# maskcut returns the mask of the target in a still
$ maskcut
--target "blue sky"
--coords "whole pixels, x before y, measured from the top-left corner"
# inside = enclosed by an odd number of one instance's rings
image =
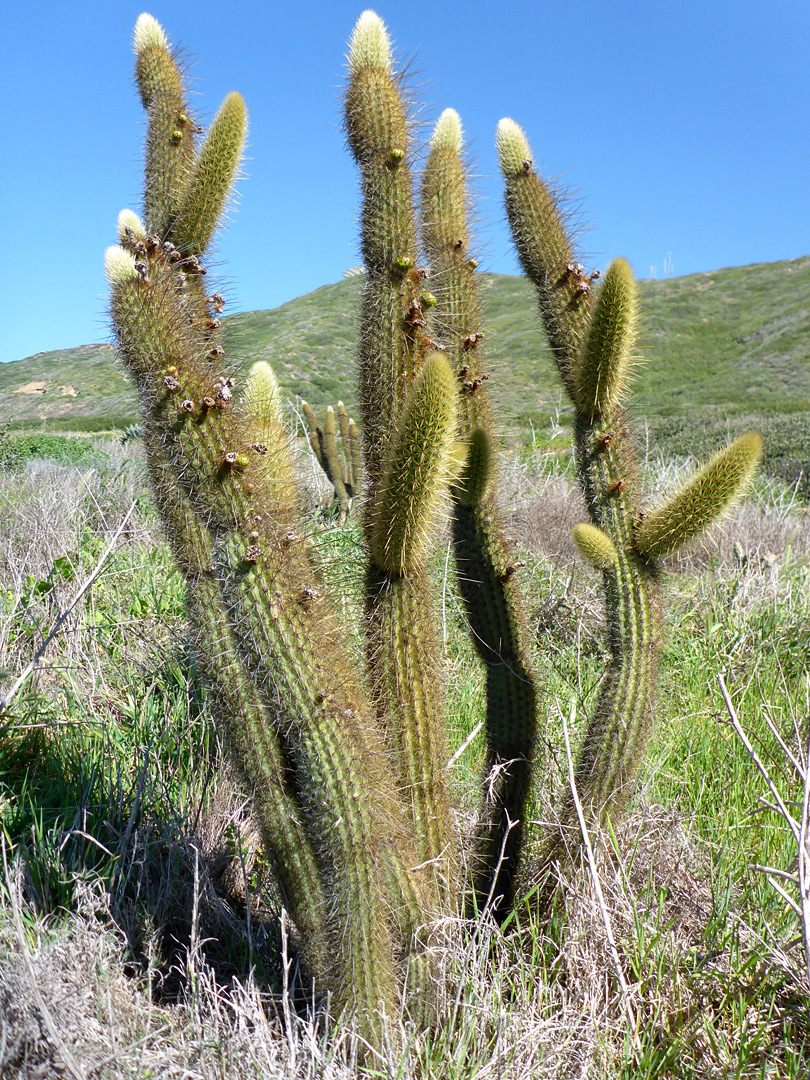
[[[411,84],[430,123],[447,104],[459,110],[470,141],[476,178],[482,268],[511,274],[517,270],[504,222],[494,145],[495,123],[508,114],[527,130],[537,163],[575,192],[577,211],[588,225],[580,241],[589,266],[602,267],[615,254],[627,256],[640,277],[664,275],[668,253],[676,275],[810,253],[810,151],[807,71],[810,52],[810,2],[783,0],[778,6],[746,0],[608,0],[586,3],[537,1],[406,4],[383,0],[376,6],[412,72]],[[138,13],[148,9],[190,57],[197,112],[208,119],[228,90],[241,90],[250,109],[251,133],[238,210],[217,243],[230,312],[272,307],[338,278],[357,262],[355,171],[343,145],[339,108],[346,39],[364,4],[317,0],[311,4],[160,0],[152,6],[126,2],[47,3],[31,0],[6,10],[0,56],[5,84],[3,293],[7,315],[0,360],[16,360],[40,351],[108,340],[102,258],[122,206],[138,208],[143,121],[132,83],[131,31]]]

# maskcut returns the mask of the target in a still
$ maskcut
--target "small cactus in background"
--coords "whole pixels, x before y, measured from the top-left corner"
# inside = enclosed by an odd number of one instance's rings
[[[350,419],[342,400],[337,403],[337,418],[331,405],[327,409],[323,423],[319,425],[312,409],[306,401],[302,401],[302,410],[308,430],[307,438],[316,460],[333,488],[333,499],[339,510],[340,521],[345,520],[349,513],[354,499],[361,489],[363,472],[359,430],[354,420]],[[340,446],[338,446],[338,433],[340,437]]]
[[[452,109],[443,114],[434,132],[420,190],[421,243],[414,197],[411,125],[384,24],[372,11],[362,14],[351,39],[344,122],[362,186],[361,242],[365,271],[358,352],[363,449],[342,404],[319,424],[305,403],[310,442],[345,514],[363,476],[366,664],[354,656],[297,515],[296,481],[275,378],[268,364],[255,364],[244,380],[227,367],[219,319],[225,299],[205,283],[206,254],[239,168],[248,120],[240,95],[230,93],[199,146],[184,84],[164,31],[150,15],[140,16],[135,31],[136,77],[148,120],[143,218],[124,210],[106,260],[119,353],[140,393],[144,444],[155,499],[186,586],[192,637],[213,708],[236,764],[250,788],[284,903],[301,932],[303,963],[336,1014],[353,1017],[371,1047],[382,1045],[384,1018],[396,1015],[403,1000],[419,1023],[439,1023],[442,993],[428,948],[433,920],[488,906],[503,919],[516,904],[529,786],[538,773],[538,689],[520,597],[518,568],[501,526],[496,502],[498,447],[487,399],[481,316],[468,230],[461,123]],[[502,121],[497,134],[509,217],[522,265],[537,287],[542,315],[561,380],[575,411],[575,459],[590,518],[575,529],[576,550],[603,575],[611,659],[576,767],[580,794],[594,819],[621,805],[649,734],[659,636],[659,559],[704,529],[740,491],[757,465],[762,442],[755,434],[738,439],[661,508],[642,508],[632,435],[623,412],[634,355],[637,292],[625,261],[611,263],[600,290],[577,262],[555,201],[534,170],[526,137],[513,121]],[[439,586],[430,568],[438,539],[449,520],[459,584],[474,646],[486,672],[486,781],[473,837],[461,838],[450,807],[440,658],[433,616]],[[563,856],[562,829],[545,838],[546,864]]]

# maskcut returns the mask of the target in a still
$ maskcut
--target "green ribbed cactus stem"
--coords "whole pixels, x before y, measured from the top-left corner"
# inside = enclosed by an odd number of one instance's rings
[[[475,648],[486,670],[486,757],[481,806],[471,860],[472,885],[468,908],[480,910],[489,903],[498,917],[505,916],[512,901],[523,843],[525,810],[535,749],[537,700],[536,680],[531,661],[530,640],[517,583],[519,565],[506,538],[492,491],[497,468],[493,426],[486,393],[487,372],[483,371],[483,335],[475,260],[470,249],[462,126],[458,114],[450,108],[442,113],[431,137],[430,152],[421,184],[422,238],[434,278],[437,301],[431,324],[455,365],[461,396],[461,433],[468,440],[467,457],[454,490],[452,530],[458,582]]]
[[[583,265],[576,260],[558,200],[535,170],[530,146],[523,130],[509,118],[499,121],[497,132],[497,146],[501,170],[505,179],[505,197],[507,217],[522,269],[536,287],[540,303],[540,311],[549,343],[566,393],[575,402],[574,369],[590,315],[593,274],[586,275]]]
[[[326,900],[314,850],[303,824],[300,802],[289,785],[290,765],[286,749],[241,662],[217,583],[211,573],[213,556],[211,536],[195,515],[174,474],[162,462],[160,436],[148,422],[144,426],[144,444],[153,492],[177,563],[185,578],[192,643],[213,715],[226,740],[230,756],[251,793],[264,844],[283,901],[301,935],[304,964],[310,972],[323,968],[324,938],[323,916]]]
[[[351,463],[353,493],[357,493],[361,490],[363,479],[363,464],[361,442],[359,430],[354,420],[350,419],[348,429],[348,458]]]
[[[332,406],[327,406],[322,432],[322,453],[328,476],[333,485],[342,514],[348,513],[349,497],[346,487],[345,464],[338,452],[337,439],[337,427],[335,413]]]
[[[238,411],[244,415],[246,423],[252,430],[256,440],[250,449],[265,460],[264,470],[267,484],[272,483],[274,487],[274,503],[281,508],[280,516],[292,520],[296,511],[298,500],[293,463],[290,452],[290,443],[284,424],[281,403],[281,393],[273,370],[266,361],[258,361],[251,366],[238,402]]]
[[[471,913],[489,905],[498,918],[507,916],[513,898],[525,834],[525,815],[535,751],[537,700],[536,678],[531,660],[526,621],[519,585],[519,566],[494,503],[487,501],[472,506],[457,502],[452,521],[458,585],[470,626],[472,640],[486,671],[486,759],[482,801],[471,859],[472,889],[468,904]]]
[[[357,484],[355,480],[351,455],[349,448],[350,432],[350,418],[343,402],[338,400],[337,411],[337,418],[343,454],[343,478],[347,493],[351,497],[357,489]]]
[[[453,492],[459,500],[468,506],[474,507],[484,502],[491,489],[494,469],[494,448],[488,430],[477,426],[471,432],[465,448],[466,451]]]
[[[361,250],[368,277],[362,293],[359,351],[359,382],[366,477],[369,494],[372,499],[381,478],[385,450],[400,404],[426,353],[422,274],[417,265],[417,241],[411,190],[409,121],[399,82],[393,71],[390,41],[384,24],[374,12],[367,11],[358,19],[349,46],[349,79],[345,102],[345,125],[350,148],[359,168],[363,193],[361,216]]]
[[[199,152],[171,226],[171,240],[184,256],[199,256],[205,251],[221,218],[239,168],[247,133],[247,113],[244,100],[239,93],[231,92],[225,98],[211,124]]]
[[[396,578],[371,565],[366,576],[366,622],[367,654],[375,660],[370,665],[371,687],[380,720],[386,726],[397,764],[400,789],[408,800],[418,861],[432,880],[432,890],[425,910],[446,914],[456,911],[458,876],[458,841],[451,814],[446,778],[447,750],[443,715],[444,697],[438,664],[439,648],[430,601],[435,590],[423,567]]]
[[[201,352],[182,315],[183,294],[172,287],[175,269],[160,247],[150,254],[144,271],[125,250],[107,257],[112,287],[112,310],[122,357],[140,385],[146,413],[160,443],[161,461],[180,484],[197,517],[206,523],[215,540],[213,563],[242,661],[276,727],[287,742],[307,831],[315,840],[325,890],[332,897],[325,916],[323,968],[315,973],[319,986],[332,992],[335,1009],[357,1015],[369,1039],[379,1038],[380,1010],[394,1011],[399,995],[395,956],[410,943],[410,931],[392,921],[395,908],[424,909],[409,867],[417,865],[403,827],[402,811],[370,706],[337,637],[335,623],[307,548],[279,502],[270,463],[255,447],[257,432],[233,404],[230,378],[218,373],[220,359]],[[405,905],[392,896],[393,888],[413,890]],[[369,782],[379,794],[372,807],[362,795]]]
[[[619,414],[608,431],[579,415],[575,433],[577,466],[593,524],[613,546],[617,561],[602,567],[610,656],[607,671],[581,748],[576,771],[579,795],[596,820],[624,802],[651,730],[657,658],[660,647],[660,592],[658,567],[654,560],[641,559],[633,549],[634,522],[638,509],[637,465],[630,431]],[[608,563],[608,544],[601,540],[603,561]],[[591,554],[596,555],[595,533],[590,533]]]
[[[636,284],[630,267],[626,260],[619,258],[611,263],[600,288],[583,344],[582,354],[576,370],[575,393],[579,410],[588,416],[607,416],[616,410],[626,395],[634,357],[633,352],[636,337],[638,297]]]
[[[695,475],[683,488],[660,507],[646,512],[637,519],[635,533],[635,547],[645,558],[660,558],[670,554],[710,527],[741,495],[750,482],[761,461],[763,444],[761,434],[752,432],[742,436],[722,450]]]
[[[580,523],[574,527],[573,534],[574,545],[581,556],[595,568],[601,570],[612,570],[618,562],[618,554],[612,540],[600,529],[588,523]]]
[[[610,660],[579,752],[575,771],[578,792],[590,821],[597,821],[624,803],[651,729],[655,675],[660,644],[660,591],[656,561],[642,558],[634,549],[634,528],[639,506],[638,466],[633,438],[622,409],[635,342],[635,289],[629,268],[623,260],[613,262],[608,282],[594,305],[593,280],[575,260],[561,210],[543,181],[534,172],[529,144],[522,130],[508,119],[498,124],[498,149],[505,180],[507,214],[522,266],[536,287],[542,320],[564,388],[575,407],[575,455],[577,471],[591,522],[577,528],[576,541],[580,551],[602,570]],[[543,862],[550,864],[563,854],[567,829],[575,824],[573,801],[566,795],[558,828],[548,838]],[[544,909],[550,899],[550,884],[538,899]]]
[[[390,494],[395,460],[406,460],[389,449],[398,438],[403,406],[433,344],[428,339],[426,314],[436,300],[424,287],[424,271],[419,268],[410,168],[411,140],[407,110],[391,58],[391,46],[385,26],[376,14],[367,10],[356,23],[349,49],[349,79],[345,102],[345,123],[349,146],[358,165],[362,190],[361,247],[367,278],[362,295],[358,362],[364,448],[365,532],[372,555],[366,577],[366,645],[369,674],[377,712],[394,750],[402,790],[411,800],[419,858],[435,872],[437,909],[451,910],[459,854],[446,791],[443,704],[436,653],[433,610],[437,589],[423,564],[429,553],[424,543],[410,550],[411,537],[419,534],[406,525],[395,529],[394,559],[382,535],[388,524],[377,496],[387,489]],[[388,569],[376,564],[375,548]],[[417,521],[430,520],[420,509]]]
[[[427,358],[404,403],[393,440],[389,447],[380,486],[368,512],[372,525],[369,535],[370,554],[377,567],[394,576],[402,576],[423,566],[438,529],[446,518],[441,508],[447,503],[457,426],[457,383],[449,362],[442,353],[433,353]]]
[[[345,520],[350,510],[350,501],[354,493],[348,479],[350,468],[348,463],[350,451],[346,442],[342,439],[342,453],[338,451],[335,413],[330,405],[327,409],[323,424],[319,425],[312,409],[307,402],[302,401],[302,409],[309,430],[308,440],[317,461],[328,481],[332,484],[334,501],[338,506],[341,520]]]
[[[196,127],[190,116],[183,76],[173,56],[164,30],[152,16],[145,13],[137,19],[134,35],[134,50],[136,54],[136,80],[143,105],[149,116],[145,157],[144,220],[148,231],[163,240],[167,235],[194,165],[195,155],[194,135]]]
[[[259,361],[251,365],[241,399],[243,404],[249,411],[257,423],[266,424],[268,437],[272,442],[282,437],[286,447],[281,391],[274,372],[270,364],[265,361]]]

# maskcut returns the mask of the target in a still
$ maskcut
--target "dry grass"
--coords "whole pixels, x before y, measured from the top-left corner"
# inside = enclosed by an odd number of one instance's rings
[[[60,720],[42,721],[44,748],[54,744],[76,698],[108,737],[117,723],[135,729],[132,760],[113,758],[87,852],[103,843],[115,856],[101,875],[79,848],[91,808],[81,800],[72,829],[46,837],[60,900],[55,903],[41,883],[44,839],[20,837],[0,897],[0,1077],[29,1079],[71,1075],[71,1060],[82,1077],[347,1079],[358,1075],[356,1036],[312,1008],[295,968],[295,932],[285,935],[246,797],[221,763],[221,748],[199,715],[190,681],[168,702],[166,669],[182,646],[182,596],[163,551],[149,504],[140,505],[106,575],[53,648],[33,687]],[[534,1077],[761,1076],[769,1059],[783,1068],[789,1032],[801,1044],[795,954],[780,936],[764,943],[745,919],[738,886],[724,892],[714,875],[714,852],[680,813],[649,804],[643,796],[616,836],[600,837],[599,872],[638,1029],[628,1030],[591,876],[581,867],[569,873],[560,917],[541,931],[524,909],[517,934],[452,921],[430,930],[446,985],[445,1023],[432,1039],[391,1018],[389,1054],[371,1075],[449,1080],[529,1080]],[[77,588],[78,581],[54,580],[54,589],[32,598],[31,580],[46,580],[58,558],[79,554],[86,572],[88,539],[111,536],[144,483],[135,450],[118,452],[108,474],[38,465],[0,479],[0,563],[6,586],[0,633],[0,666],[19,671],[38,642],[37,633]],[[565,474],[548,476],[515,464],[506,475],[511,530],[524,551],[537,645],[583,697],[598,662],[601,607],[597,576],[577,561],[569,537],[583,513],[580,495]],[[744,617],[754,606],[790,614],[805,579],[784,572],[810,555],[810,520],[783,489],[764,485],[698,548],[671,561],[670,594],[675,613],[695,605],[695,571],[705,573],[700,589],[726,588],[719,617],[740,633],[746,656],[754,649]],[[130,610],[126,596],[149,580],[162,612]],[[666,1064],[645,1065],[650,1045]],[[153,702],[153,728],[140,715]],[[190,779],[176,779],[182,756]],[[677,478],[671,468],[662,475],[667,487]]]

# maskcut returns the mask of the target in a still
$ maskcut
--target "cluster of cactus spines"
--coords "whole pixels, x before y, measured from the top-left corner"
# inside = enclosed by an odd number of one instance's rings
[[[367,655],[373,693],[381,720],[386,723],[399,768],[400,783],[411,799],[419,857],[434,868],[439,896],[445,904],[453,893],[458,845],[447,793],[445,730],[432,610],[435,592],[427,566],[434,520],[450,481],[451,451],[456,440],[455,379],[442,358],[425,359],[436,347],[427,334],[427,314],[436,299],[425,287],[426,271],[418,266],[417,232],[413,206],[408,109],[393,67],[387,30],[377,15],[367,10],[358,20],[350,44],[345,120],[349,146],[358,164],[362,189],[361,246],[367,277],[362,296],[358,355],[365,465],[364,526],[370,553],[366,582]],[[403,434],[406,426],[421,443],[410,446]]]
[[[339,508],[341,520],[345,520],[351,507],[352,501],[361,488],[363,472],[359,430],[354,420],[350,419],[342,401],[338,402],[337,415],[331,405],[327,408],[323,423],[319,425],[311,406],[303,400],[302,409],[308,429],[308,441],[317,461],[333,488],[335,501]],[[337,441],[338,431],[340,435],[340,450]]]
[[[493,493],[496,469],[494,429],[486,393],[488,374],[483,367],[483,335],[475,260],[470,249],[467,187],[463,157],[463,130],[456,110],[444,110],[433,132],[421,186],[422,237],[438,301],[432,327],[454,363],[460,394],[460,434],[467,444],[466,458],[453,491],[452,531],[458,583],[475,648],[486,670],[486,753],[483,798],[471,856],[472,886],[468,908],[481,910],[487,903],[499,917],[509,912],[523,843],[525,811],[536,739],[537,688],[530,656],[529,634],[519,594],[517,564],[503,528]]]
[[[533,168],[531,151],[524,133],[512,120],[502,120],[498,128],[498,149],[506,186],[507,213],[522,266],[537,288],[541,315],[562,382],[575,410],[575,461],[591,522],[576,526],[573,541],[583,557],[603,573],[610,658],[595,707],[588,724],[576,768],[578,793],[595,821],[622,804],[651,730],[656,662],[660,644],[660,574],[658,559],[693,537],[715,520],[746,485],[758,462],[762,439],[756,434],[745,436],[719,455],[662,508],[648,513],[641,505],[636,449],[623,409],[634,357],[637,322],[637,291],[629,265],[622,259],[613,260],[597,293],[592,286],[599,274],[588,274],[575,259],[556,200]],[[573,808],[570,799],[562,812],[563,830],[551,836],[545,852],[549,863],[561,853],[565,827],[573,823]]]

